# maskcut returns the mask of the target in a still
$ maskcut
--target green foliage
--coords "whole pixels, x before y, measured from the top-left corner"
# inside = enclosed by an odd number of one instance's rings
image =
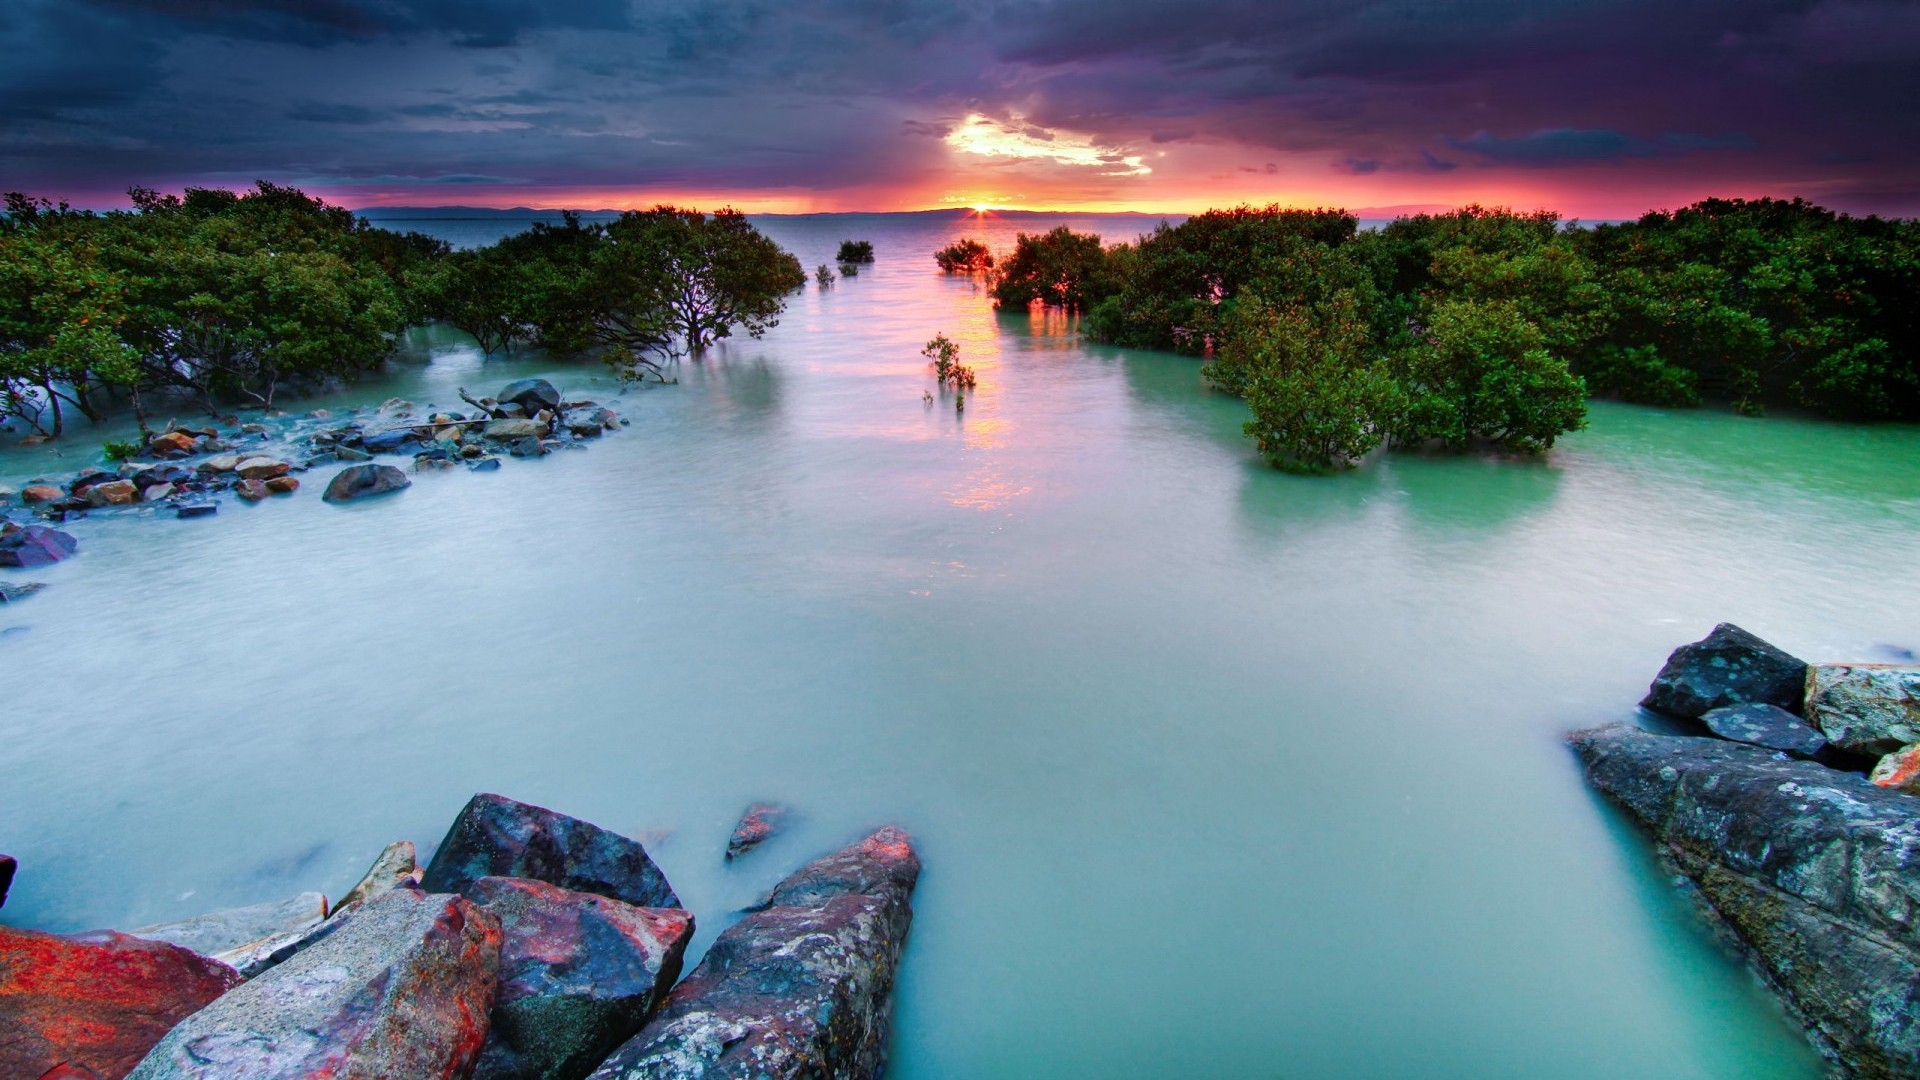
[[[1060,226],[1045,234],[1018,234],[1014,253],[1003,262],[990,294],[1001,308],[1025,308],[1036,303],[1073,312],[1083,312],[1119,289],[1125,256],[1103,248],[1098,235],[1074,233],[1066,226]]]
[[[858,264],[871,263],[875,261],[873,245],[870,241],[847,240],[840,243],[837,255],[837,261],[843,264]]]
[[[1217,360],[1205,369],[1216,382],[1229,370],[1231,383],[1247,401],[1253,415],[1244,428],[1271,464],[1293,472],[1325,472],[1350,465],[1380,445],[1397,404],[1397,384],[1370,355],[1367,315],[1360,291],[1342,289],[1308,303],[1280,304],[1252,295],[1235,308],[1225,329]]]
[[[1423,339],[1392,358],[1396,379],[1405,400],[1392,426],[1392,438],[1401,445],[1416,445],[1436,441],[1451,449],[1461,449],[1476,441],[1489,441],[1510,452],[1540,453],[1551,447],[1558,435],[1585,426],[1585,384],[1546,348],[1546,336],[1512,300],[1446,299],[1431,306]]]
[[[994,267],[995,259],[987,245],[973,238],[964,238],[937,251],[934,256],[937,264],[942,271],[949,273],[973,273],[990,271]]]
[[[958,366],[959,345],[940,333],[923,348],[922,353],[932,363],[938,381],[943,384],[947,382],[953,369]]]
[[[137,457],[142,450],[142,446],[139,442],[129,441],[116,441],[110,440],[102,444],[102,455],[110,462],[117,464],[123,463]]]
[[[835,280],[835,275],[832,269],[826,264],[818,264],[814,276],[819,288],[824,289],[831,287]]]

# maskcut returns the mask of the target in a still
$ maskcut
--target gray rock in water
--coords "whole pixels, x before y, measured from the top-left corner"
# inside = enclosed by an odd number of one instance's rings
[[[641,907],[679,908],[680,902],[665,877],[638,842],[579,819],[489,793],[476,794],[462,810],[433,857],[422,879],[422,886],[433,892],[456,892],[487,876],[526,878],[620,900]]]
[[[1807,1024],[1811,1039],[1858,1078],[1893,1078],[1920,1074],[1920,799],[1876,787],[1859,776],[1739,743],[1701,738],[1659,736],[1623,725],[1575,733],[1569,737],[1592,783],[1652,833],[1664,857],[1694,882],[1706,906],[1728,925],[1761,971]]]
[[[693,931],[693,916],[677,909],[644,908],[527,879],[487,877],[467,887],[466,895],[500,917],[503,933],[499,994],[492,1014],[492,1028],[474,1075],[477,1080],[577,1080],[588,1075],[615,1047],[637,1033],[679,976],[683,953]]]
[[[725,853],[725,859],[730,862],[751,850],[778,833],[784,826],[790,812],[787,807],[777,803],[755,802],[748,807],[732,832]]]
[[[251,977],[271,965],[270,956],[285,946],[302,938],[327,917],[327,899],[318,892],[305,892],[289,899],[222,910],[172,922],[147,926],[128,931],[133,936],[172,943],[218,960]]]
[[[1903,746],[1920,742],[1920,667],[1866,664],[1822,665],[1813,666],[1808,682],[1807,714],[1834,746],[1847,751],[1878,756],[1894,752]]]
[[[16,584],[0,582],[0,604],[16,602],[24,599],[45,588],[44,583],[34,582],[24,582]]]
[[[889,827],[833,855],[809,864],[778,886],[766,906],[735,924],[716,940],[700,965],[669,997],[661,1012],[593,1074],[594,1080],[715,1080],[733,1078],[871,1080],[883,1073],[894,977],[911,921],[910,897],[921,867],[907,835]]]
[[[1717,626],[1704,640],[1679,647],[1672,653],[1640,704],[1647,709],[1685,718],[1697,718],[1715,708],[1753,702],[1771,704],[1797,713],[1803,705],[1807,664],[1734,625],[1724,623]]]
[[[495,399],[503,404],[518,404],[530,414],[542,409],[557,410],[561,400],[559,393],[550,382],[543,379],[529,379],[514,382],[503,388]]]
[[[403,489],[411,485],[410,479],[397,467],[381,464],[359,464],[347,467],[333,477],[323,496],[324,501],[337,502],[353,500]]]
[[[1820,732],[1796,715],[1773,705],[1758,703],[1748,703],[1709,710],[1700,719],[1707,728],[1722,738],[1782,751],[1801,757],[1812,757],[1827,746],[1827,741]]]
[[[417,884],[421,876],[414,842],[402,840],[391,843],[383,850],[360,880],[342,896],[335,908],[337,914],[401,886]]]
[[[77,549],[77,540],[69,534],[40,525],[16,526],[9,523],[0,523],[0,567],[36,567],[61,561],[74,554]]]
[[[461,897],[431,896],[400,888],[368,902],[337,933],[230,992],[174,1027],[129,1075],[134,1080],[289,1080],[312,1077],[462,1078],[469,1075],[485,1039],[488,1014],[496,995],[501,933],[497,917]]]
[[[494,420],[484,428],[484,435],[488,438],[510,441],[525,438],[537,438],[547,433],[548,425],[537,420],[526,418]]]

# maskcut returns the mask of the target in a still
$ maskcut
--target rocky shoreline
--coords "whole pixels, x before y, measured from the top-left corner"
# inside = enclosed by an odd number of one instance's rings
[[[1920,667],[1872,664],[1809,664],[1730,624],[1721,624],[1705,639],[1674,651],[1641,705],[1691,729],[1692,734],[1665,735],[1622,724],[1572,733],[1568,738],[1591,784],[1653,836],[1658,853],[1707,914],[1804,1025],[1813,1044],[1843,1075],[1870,1080],[1920,1076]]]
[[[537,457],[584,444],[631,423],[595,401],[569,401],[546,379],[513,382],[491,397],[476,399],[461,390],[467,409],[449,412],[393,398],[364,416],[317,410],[296,418],[269,412],[262,422],[195,428],[174,425],[146,440],[135,457],[113,467],[88,468],[68,477],[36,477],[17,491],[0,486],[0,568],[31,569],[64,560],[78,552],[78,539],[56,526],[95,514],[192,519],[216,515],[225,496],[256,504],[300,491],[303,474],[332,465],[344,466],[328,476],[322,499],[331,503],[348,502],[410,487],[408,472],[378,458],[409,457],[411,473],[459,468],[481,473],[500,469],[504,459]],[[36,582],[0,583],[0,605],[21,600],[44,587]]]
[[[679,978],[695,922],[640,842],[553,811],[485,793],[470,799],[424,868],[409,841],[390,845],[337,905],[317,893],[130,931],[59,935],[0,926],[0,1076],[57,1080],[277,1080],[309,1077],[586,1080],[878,1077],[885,1067],[893,982],[912,919],[910,899],[921,867],[909,836],[890,826],[802,867],[718,938],[685,981]]]

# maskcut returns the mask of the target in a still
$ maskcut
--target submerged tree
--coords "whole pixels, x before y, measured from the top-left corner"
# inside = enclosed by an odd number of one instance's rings
[[[994,266],[994,257],[986,244],[971,238],[964,238],[937,251],[934,257],[941,270],[948,273],[972,273],[990,271]]]
[[[1102,247],[1099,235],[1075,233],[1064,224],[1044,234],[1018,234],[1014,253],[1003,262],[991,293],[997,304],[1004,308],[1024,308],[1036,302],[1071,312],[1081,312],[1118,288],[1117,255]]]
[[[875,262],[873,245],[870,241],[860,240],[847,240],[840,243],[837,255],[837,261],[842,264],[854,265]]]

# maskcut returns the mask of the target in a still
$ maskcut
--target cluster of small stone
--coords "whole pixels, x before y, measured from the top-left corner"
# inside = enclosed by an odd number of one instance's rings
[[[1806,1025],[1811,1041],[1847,1076],[1871,1079],[1920,1076],[1920,797],[1920,667],[1883,664],[1808,664],[1732,624],[1722,624],[1703,640],[1675,649],[1640,704],[1694,728],[1693,735],[1662,735],[1626,724],[1577,732],[1568,737],[1593,784],[1653,835],[1665,860],[1678,872],[1707,912]]]
[[[337,905],[318,893],[131,931],[57,935],[0,927],[0,1076],[66,1080],[273,1080],[316,1077],[479,1078],[507,1080],[878,1077],[884,1066],[893,980],[909,926],[919,863],[908,836],[892,826],[799,869],[747,917],[720,935],[694,973],[676,986],[695,923],[641,843],[577,819],[489,793],[469,801],[424,869],[410,841],[393,843]],[[737,856],[772,832],[744,819],[729,853]]]

